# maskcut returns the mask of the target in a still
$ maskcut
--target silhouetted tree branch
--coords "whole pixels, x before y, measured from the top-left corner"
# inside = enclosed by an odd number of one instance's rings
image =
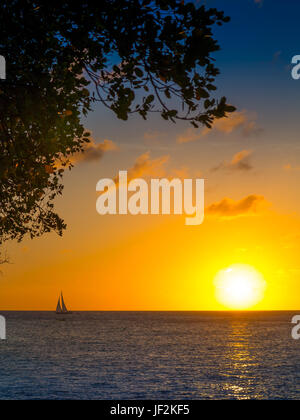
[[[102,0],[98,3],[86,0],[80,2],[55,0],[47,1],[3,0],[0,6],[0,53],[7,59],[7,80],[0,83],[0,244],[7,239],[21,240],[27,233],[33,238],[47,232],[54,231],[61,235],[66,226],[54,209],[53,200],[62,193],[62,176],[65,168],[72,168],[68,160],[72,154],[83,150],[84,144],[90,140],[90,133],[86,132],[80,119],[90,111],[94,102],[100,101],[121,119],[126,120],[130,114],[137,113],[145,120],[150,112],[158,112],[166,121],[187,120],[195,127],[203,124],[210,128],[215,119],[224,117],[235,108],[227,104],[225,98],[216,98],[212,96],[216,89],[214,81],[219,72],[211,55],[220,48],[212,33],[214,25],[221,25],[229,20],[222,12],[177,0]]]

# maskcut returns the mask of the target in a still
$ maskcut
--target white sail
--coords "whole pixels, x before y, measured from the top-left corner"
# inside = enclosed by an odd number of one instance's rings
[[[65,305],[63,297],[63,295],[61,292],[61,304],[62,312],[64,313],[68,313],[68,311]]]
[[[56,309],[56,313],[62,313],[62,310],[60,302],[60,297],[59,297]]]

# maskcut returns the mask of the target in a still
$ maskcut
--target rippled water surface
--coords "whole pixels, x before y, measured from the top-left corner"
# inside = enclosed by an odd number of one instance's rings
[[[230,398],[239,399],[250,398],[300,399],[300,342],[291,339],[291,318],[296,313],[286,312],[222,313],[212,312],[78,312],[63,318],[49,312],[2,312],[7,321],[7,341],[0,341],[0,399],[30,399],[197,399]]]

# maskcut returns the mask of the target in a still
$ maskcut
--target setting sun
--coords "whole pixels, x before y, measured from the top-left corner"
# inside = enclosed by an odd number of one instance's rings
[[[216,297],[219,302],[225,306],[232,309],[246,309],[250,308],[262,300],[266,286],[266,283],[261,274],[252,267],[247,265],[236,264],[222,270],[217,274],[215,279]]]

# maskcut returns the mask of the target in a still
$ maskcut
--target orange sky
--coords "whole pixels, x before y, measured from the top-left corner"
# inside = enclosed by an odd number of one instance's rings
[[[299,247],[300,218],[296,212],[286,210],[284,205],[274,205],[273,195],[266,197],[262,195],[260,184],[259,195],[239,184],[247,185],[249,174],[238,170],[239,180],[224,168],[224,194],[220,195],[220,186],[214,191],[213,186],[217,176],[214,172],[206,178],[206,210],[204,223],[199,226],[185,226],[184,216],[99,216],[95,210],[95,177],[99,166],[97,162],[79,165],[66,179],[66,191],[58,206],[68,223],[68,228],[62,239],[52,234],[33,241],[26,240],[20,244],[11,244],[8,249],[12,264],[3,267],[3,274],[0,280],[0,309],[54,310],[59,291],[63,289],[67,304],[74,310],[213,310],[226,309],[215,299],[214,278],[218,271],[235,263],[251,265],[263,275],[267,283],[267,287],[264,299],[251,309],[297,309],[300,290],[298,278],[300,272]],[[156,169],[161,174],[171,173],[175,168],[167,168],[160,158],[155,158],[157,165],[146,165],[154,175]],[[115,159],[114,153],[104,157],[109,163]],[[279,167],[283,177],[291,176],[285,169]],[[226,187],[230,180],[231,195],[227,194]],[[254,174],[254,186],[260,176]],[[279,184],[279,191],[273,191],[274,197],[281,193]],[[266,185],[268,176],[264,175]],[[234,159],[228,160],[228,166]]]
[[[0,287],[0,309],[38,310],[55,310],[59,291],[63,290],[67,305],[74,310],[212,310],[225,309],[215,298],[214,279],[218,271],[234,264],[249,264],[262,274],[267,283],[264,299],[251,309],[297,309],[300,305],[300,231],[299,92],[300,82],[292,79],[290,73],[290,59],[297,51],[297,25],[289,22],[297,19],[299,4],[295,2],[287,7],[279,2],[271,6],[260,2],[247,2],[240,8],[233,1],[222,4],[233,21],[217,33],[222,48],[216,57],[222,75],[217,79],[218,95],[225,95],[239,110],[228,119],[219,120],[211,131],[205,128],[195,129],[184,123],[170,124],[155,114],[146,121],[134,116],[125,122],[119,120],[109,111],[98,105],[84,121],[87,130],[93,133],[93,141],[89,146],[85,155],[73,156],[75,168],[64,177],[65,188],[63,196],[56,203],[59,214],[65,219],[68,227],[62,238],[49,234],[39,239],[5,244],[12,264],[1,266]],[[100,178],[115,178],[120,170],[128,170],[131,177],[188,177],[205,179],[205,220],[201,226],[185,226],[184,216],[100,216],[96,211],[96,184]]]

